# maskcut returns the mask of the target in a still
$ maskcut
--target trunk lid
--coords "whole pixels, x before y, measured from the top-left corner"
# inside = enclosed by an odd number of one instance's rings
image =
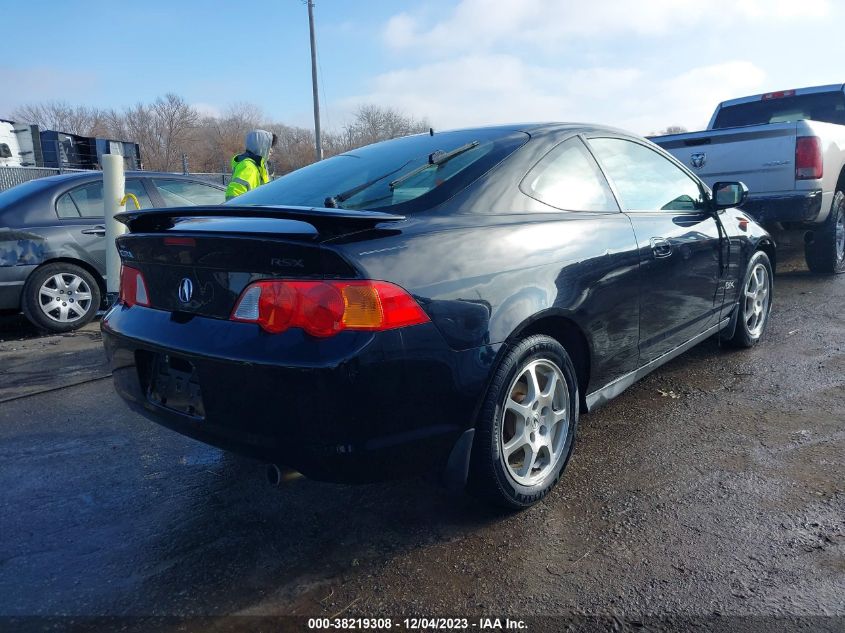
[[[339,278],[352,279],[359,277],[359,272],[335,251],[322,244],[326,239],[354,231],[372,228],[381,223],[401,221],[405,217],[381,213],[274,207],[194,207],[178,209],[149,210],[120,214],[117,219],[129,227],[131,232],[118,238],[117,245],[123,264],[142,271],[152,308],[178,313],[228,319],[242,290],[255,280],[268,278],[305,279]]]
[[[795,189],[795,149],[797,128],[795,123],[781,123],[706,131],[652,138],[652,141],[664,148],[695,173],[710,187],[717,181],[743,181],[753,195],[789,191]]]

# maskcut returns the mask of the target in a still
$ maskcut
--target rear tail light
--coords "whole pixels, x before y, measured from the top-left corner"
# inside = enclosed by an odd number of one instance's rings
[[[296,281],[269,280],[254,282],[243,291],[231,315],[231,320],[258,323],[266,332],[279,333],[291,328],[301,328],[314,337],[328,337],[345,330],[382,331],[428,322],[429,318],[419,305],[406,291],[390,283],[379,281]]]
[[[823,159],[821,138],[813,136],[806,137],[797,137],[796,142],[795,156],[796,174],[796,180],[820,179],[823,175]]]
[[[146,306],[150,306],[149,296],[143,274],[138,270],[125,264],[121,266],[120,279],[120,301],[127,306],[137,305]]]

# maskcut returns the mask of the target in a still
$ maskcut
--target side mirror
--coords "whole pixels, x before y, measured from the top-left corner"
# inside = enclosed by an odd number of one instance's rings
[[[720,210],[740,206],[748,199],[748,188],[743,182],[717,182],[712,187],[715,210]]]

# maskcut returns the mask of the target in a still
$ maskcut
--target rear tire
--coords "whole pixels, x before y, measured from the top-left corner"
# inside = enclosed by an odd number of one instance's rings
[[[810,271],[817,274],[837,274],[845,272],[845,193],[837,191],[834,197],[830,212],[825,222],[813,231],[811,240],[805,244],[805,259]]]
[[[740,290],[737,320],[733,336],[726,342],[733,347],[742,348],[751,348],[760,340],[768,324],[771,308],[773,293],[773,274],[770,259],[764,251],[756,251],[750,260]]]
[[[546,496],[558,481],[572,453],[578,421],[579,394],[575,368],[566,350],[553,338],[543,335],[532,335],[521,340],[505,355],[496,370],[479,414],[471,458],[468,489],[470,493],[508,509],[515,510],[529,507]]]
[[[100,287],[92,274],[80,266],[63,262],[57,262],[42,266],[31,273],[24,287],[22,299],[22,310],[29,321],[42,330],[59,333],[78,329],[91,321],[99,309],[101,301]]]

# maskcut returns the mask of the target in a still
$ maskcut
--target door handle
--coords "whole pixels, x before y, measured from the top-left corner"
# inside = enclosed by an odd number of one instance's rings
[[[81,234],[90,235],[105,236],[105,226],[101,225],[96,225],[96,226],[89,228],[81,230]]]
[[[650,242],[653,254],[655,258],[665,258],[671,256],[673,248],[670,242],[663,238],[655,237],[650,239]]]

